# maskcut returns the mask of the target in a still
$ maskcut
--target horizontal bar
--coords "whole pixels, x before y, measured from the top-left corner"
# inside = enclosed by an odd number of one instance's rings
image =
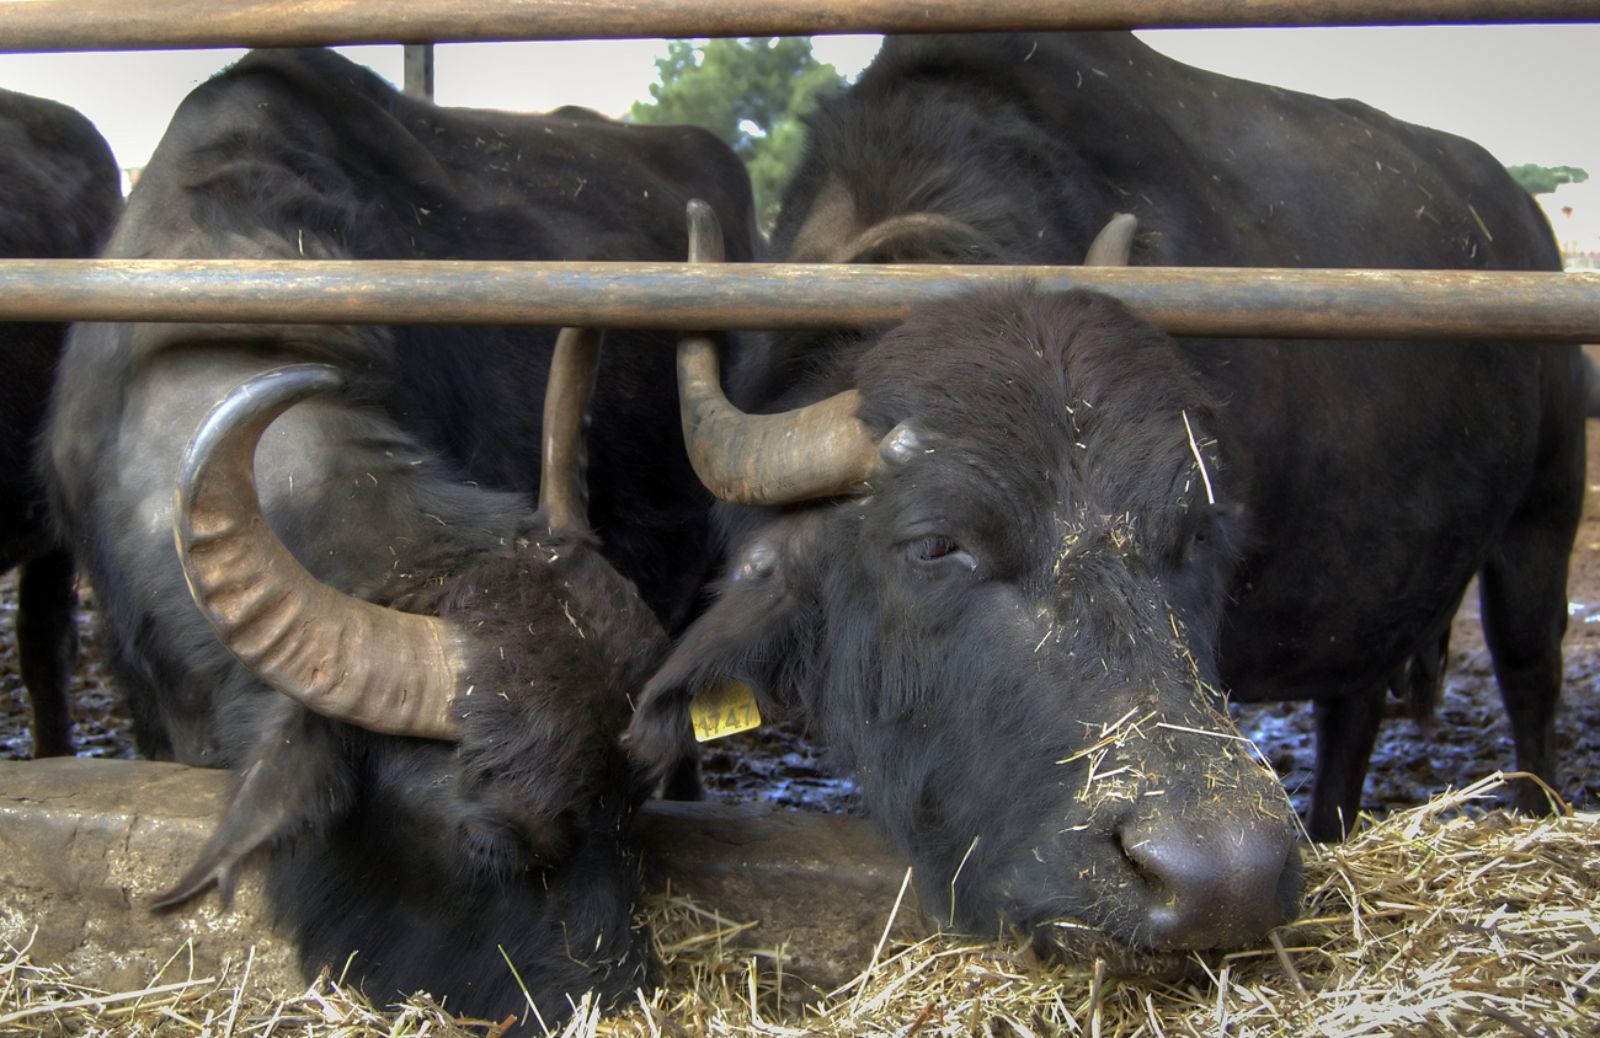
[[[349,0],[235,0],[205,4],[200,18],[193,0],[0,0],[0,51],[98,50],[335,44],[456,42],[525,39],[802,35],[872,32],[1028,31],[1137,28],[1482,23],[1559,23],[1600,20],[1598,0],[982,0],[646,0],[406,0],[402,3],[354,3]]]
[[[912,306],[988,285],[1030,280],[1049,292],[1088,287],[1115,295],[1148,320],[1174,334],[1206,337],[1503,339],[1600,342],[1600,273],[1122,267],[1118,268],[927,265],[844,265],[601,263],[414,261],[0,260],[0,320],[153,321],[296,324],[516,324],[697,329],[830,329],[900,321]]]

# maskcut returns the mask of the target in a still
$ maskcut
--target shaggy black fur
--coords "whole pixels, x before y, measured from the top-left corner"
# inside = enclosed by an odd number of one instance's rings
[[[921,449],[874,479],[869,498],[752,523],[737,536],[747,559],[759,548],[779,558],[762,576],[739,570],[650,685],[633,731],[641,758],[668,761],[681,730],[674,693],[729,675],[758,688],[771,711],[807,717],[840,760],[856,772],[869,808],[930,881],[922,888],[940,916],[977,930],[1071,919],[1131,944],[1173,944],[1147,939],[1147,915],[1169,893],[1116,852],[1124,836],[1168,809],[1223,825],[1232,812],[1209,802],[1188,773],[1209,736],[1151,729],[1153,719],[1203,732],[1227,732],[1208,686],[1225,579],[1243,537],[1232,501],[1208,502],[1186,442],[1183,414],[1205,443],[1211,477],[1226,485],[1233,473],[1214,435],[1215,403],[1187,370],[1172,343],[1106,298],[1085,294],[1045,297],[1021,289],[923,308],[861,355],[854,377],[865,398],[861,416],[882,433],[909,415]],[[1145,721],[1097,770],[1129,767],[1171,796],[1159,809],[1131,794],[1145,785],[1096,791],[1087,760],[1062,763],[1119,721]],[[1211,780],[1236,799],[1267,806],[1263,821],[1287,829],[1281,791],[1241,754],[1220,753]],[[1265,891],[1289,915],[1299,873],[1290,866]],[[1076,884],[1058,880],[1066,869],[1092,874]]]
[[[345,728],[333,736],[342,742],[322,795],[346,801],[324,823],[290,834],[273,869],[271,895],[298,938],[306,970],[340,969],[353,949],[358,951],[355,973],[372,992],[447,991],[454,1006],[497,1015],[521,1010],[519,987],[505,968],[485,968],[502,953],[527,985],[547,1023],[562,1017],[566,994],[623,995],[647,981],[648,945],[633,916],[638,872],[628,824],[645,789],[629,769],[617,742],[631,709],[625,691],[639,688],[668,646],[659,622],[587,538],[549,536],[536,521],[511,535],[503,549],[463,561],[452,578],[402,601],[406,609],[429,611],[467,626],[475,652],[466,690],[455,702],[463,733],[459,748],[417,742],[398,754],[393,740]],[[359,944],[352,945],[351,926],[360,925]]]

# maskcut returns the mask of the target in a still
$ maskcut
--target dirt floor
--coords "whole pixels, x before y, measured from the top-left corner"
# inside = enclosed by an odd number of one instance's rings
[[[1445,693],[1433,733],[1424,733],[1409,719],[1397,718],[1384,724],[1369,777],[1363,806],[1378,810],[1419,803],[1447,788],[1460,788],[1488,773],[1514,765],[1510,736],[1479,625],[1475,592],[1470,592],[1454,624]],[[1600,810],[1600,420],[1588,426],[1589,474],[1585,516],[1576,541],[1569,581],[1569,627],[1565,642],[1566,680],[1559,722],[1559,792],[1576,808]],[[768,728],[706,746],[705,773],[710,794],[725,799],[758,797],[783,806],[842,812],[854,811],[858,800],[851,782],[831,777],[821,754],[796,733]],[[73,688],[74,736],[81,756],[133,757],[127,712],[110,692],[98,650],[88,594],[79,615],[84,648]],[[1309,704],[1295,703],[1235,709],[1240,726],[1262,746],[1302,810],[1314,762]],[[0,758],[26,758],[30,752],[27,699],[18,672],[13,636],[14,586],[10,576],[0,581]]]
[[[74,744],[79,757],[132,758],[137,756],[132,746],[131,721],[126,708],[112,688],[101,661],[92,595],[86,588],[81,590],[77,614],[80,643],[78,662],[70,692]],[[0,759],[26,759],[31,756],[30,705],[20,674],[15,637],[16,573],[0,576]]]

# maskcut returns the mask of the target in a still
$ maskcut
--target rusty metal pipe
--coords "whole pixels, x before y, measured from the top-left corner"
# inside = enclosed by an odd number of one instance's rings
[[[0,260],[0,320],[160,321],[291,324],[520,324],[697,330],[841,328],[898,322],[912,306],[997,282],[1031,279],[1048,291],[1091,288],[1117,296],[1146,319],[1174,334],[1204,337],[1487,339],[1600,342],[1600,273],[1178,268],[1121,268],[883,265],[536,263],[434,261]]]
[[[404,4],[364,4],[338,0],[243,0],[207,5],[204,17],[196,17],[193,0],[38,0],[5,4],[0,26],[0,51],[33,51],[382,43],[421,43],[526,39],[802,35],[872,32],[1024,31],[1197,27],[1571,22],[1600,20],[1600,4],[1592,0],[1245,0],[991,0],[980,5],[963,0],[655,0],[506,0],[487,6],[474,0],[411,0]]]

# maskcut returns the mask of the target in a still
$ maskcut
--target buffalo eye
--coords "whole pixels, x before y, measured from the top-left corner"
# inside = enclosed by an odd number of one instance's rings
[[[1197,524],[1190,530],[1182,548],[1181,560],[1186,563],[1193,563],[1212,556],[1212,544],[1222,544],[1215,520],[1208,518]]]
[[[1176,546],[1177,551],[1176,560],[1181,564],[1195,561],[1197,556],[1205,552],[1208,539],[1208,530],[1202,525],[1188,530]]]
[[[969,571],[975,571],[977,567],[976,558],[952,538],[940,535],[934,535],[916,539],[906,544],[906,551],[910,561],[927,566],[940,566],[957,565]]]

